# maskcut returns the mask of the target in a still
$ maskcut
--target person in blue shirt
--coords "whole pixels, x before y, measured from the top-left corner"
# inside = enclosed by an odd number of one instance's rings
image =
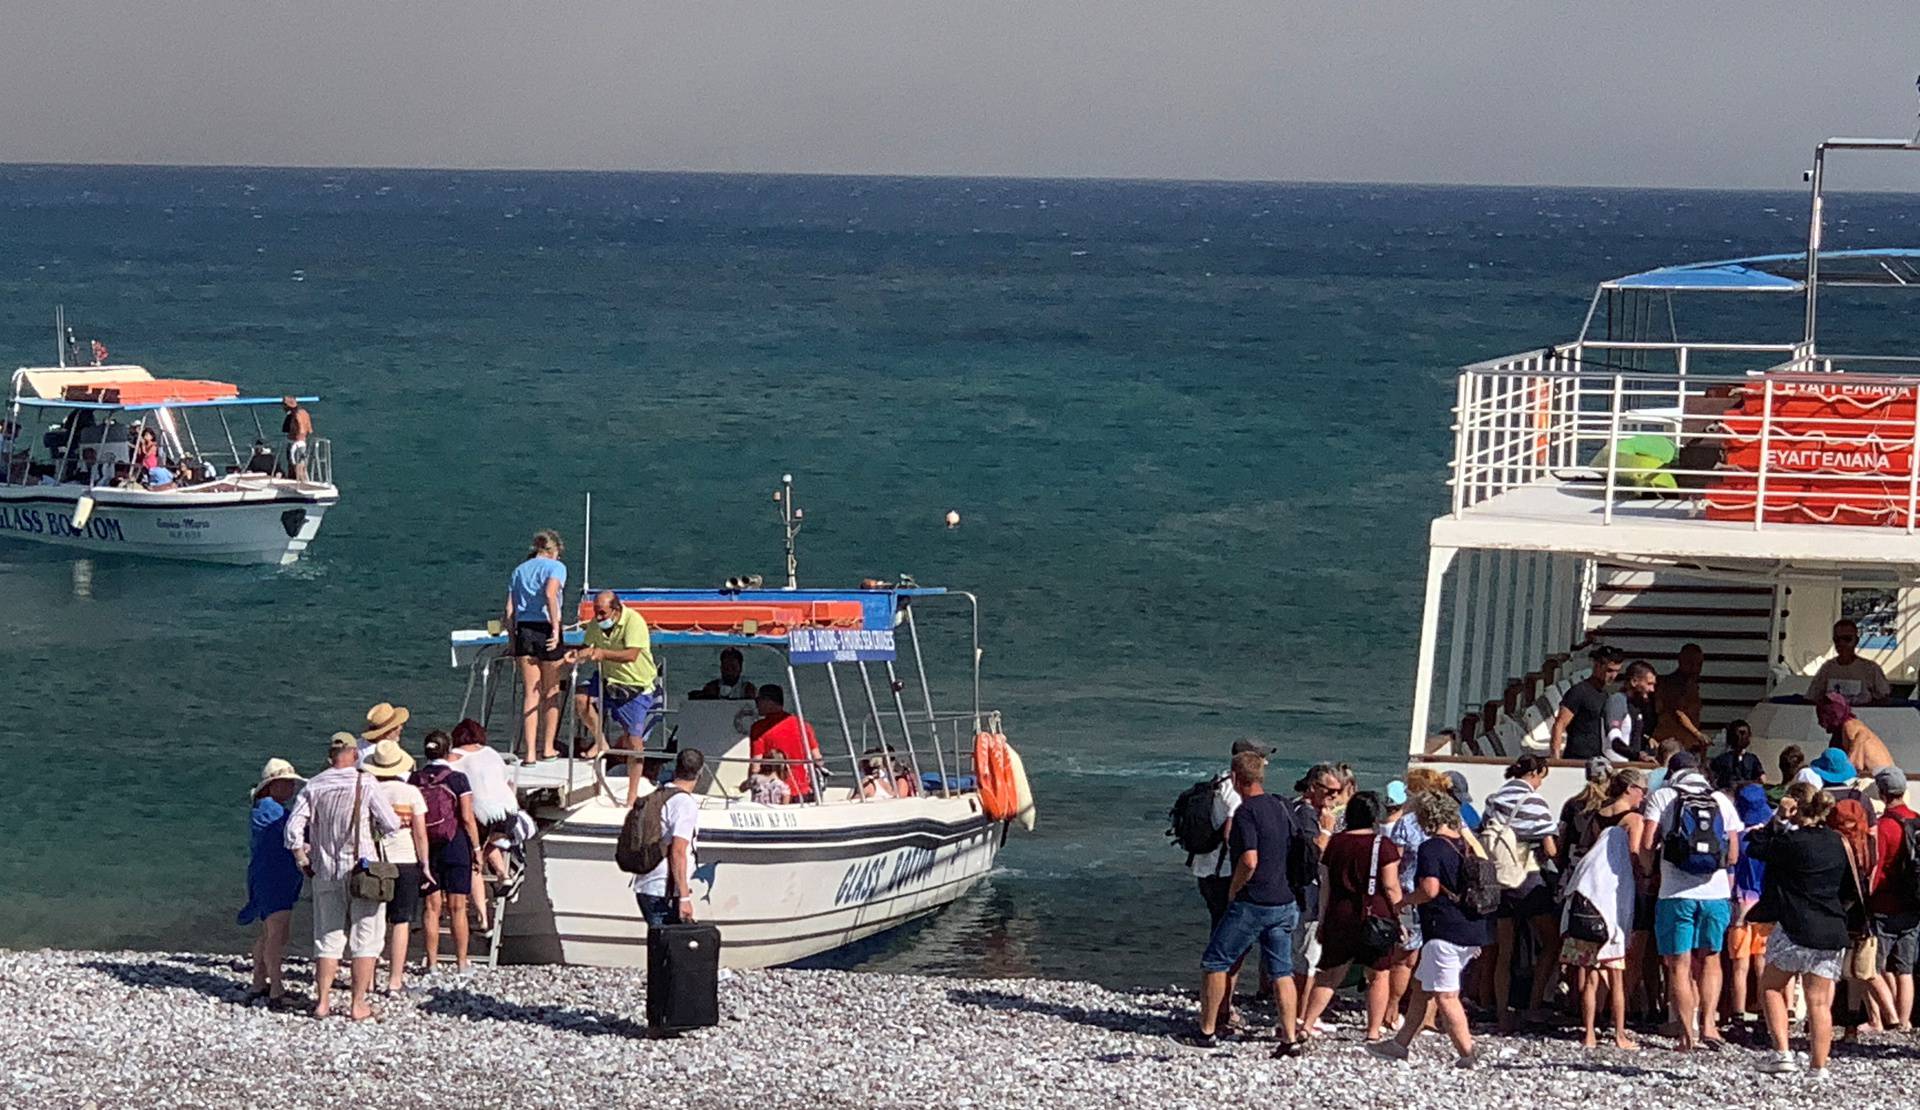
[[[286,760],[275,758],[264,764],[261,780],[252,793],[253,802],[250,817],[250,857],[247,875],[248,901],[236,916],[236,924],[261,926],[252,950],[253,980],[248,999],[266,998],[271,1005],[280,1003],[284,994],[282,968],[290,934],[291,912],[300,895],[304,877],[294,857],[284,844],[289,805],[306,782]]]
[[[567,569],[560,559],[565,549],[558,534],[550,529],[535,533],[527,557],[511,572],[503,619],[511,654],[518,658],[523,691],[522,740],[525,751],[523,765],[558,757],[556,744],[561,706],[560,675],[565,623],[562,612]]]

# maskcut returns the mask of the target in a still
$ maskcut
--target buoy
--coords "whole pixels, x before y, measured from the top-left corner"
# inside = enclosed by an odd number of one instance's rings
[[[1009,743],[1006,748],[1015,789],[1016,807],[1015,819],[1020,823],[1025,831],[1032,832],[1036,822],[1036,813],[1032,794],[1022,759],[1017,750]]]
[[[71,519],[71,525],[77,531],[85,528],[90,520],[95,507],[95,500],[89,495],[81,495],[76,503],[76,507]]]
[[[947,528],[954,529],[958,527],[961,521],[961,516],[957,510],[949,510],[945,517],[945,521]]]
[[[976,734],[973,750],[973,764],[982,808],[986,816],[996,821],[1013,819],[1018,811],[1017,789],[1008,747],[1004,735],[983,731]]]

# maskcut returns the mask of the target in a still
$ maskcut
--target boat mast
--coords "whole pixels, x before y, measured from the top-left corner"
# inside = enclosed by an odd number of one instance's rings
[[[793,505],[793,477],[790,473],[782,474],[782,489],[774,492],[774,499],[779,507],[784,530],[786,569],[786,589],[791,590],[797,589],[797,566],[796,537],[803,524],[804,512]]]

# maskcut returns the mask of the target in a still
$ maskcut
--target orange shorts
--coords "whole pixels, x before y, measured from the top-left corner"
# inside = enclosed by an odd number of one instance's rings
[[[1767,948],[1767,939],[1774,927],[1773,923],[1755,923],[1730,926],[1726,936],[1726,951],[1729,957],[1735,959],[1764,956]]]

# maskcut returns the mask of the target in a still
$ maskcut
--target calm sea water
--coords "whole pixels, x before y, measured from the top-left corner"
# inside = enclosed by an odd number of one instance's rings
[[[556,526],[578,549],[582,493],[596,495],[595,582],[704,585],[744,571],[779,574],[779,533],[768,495],[783,470],[800,483],[803,579],[822,585],[901,573],[980,594],[988,703],[1003,708],[1039,795],[1039,831],[1012,839],[992,880],[939,920],[863,952],[864,966],[960,973],[1072,975],[1125,984],[1187,979],[1205,917],[1163,830],[1171,797],[1249,734],[1278,744],[1283,782],[1316,757],[1350,758],[1377,784],[1402,760],[1426,521],[1440,509],[1453,366],[1571,337],[1594,281],[1648,265],[1792,248],[1804,221],[1798,196],[1732,193],[642,175],[0,167],[0,358],[48,361],[54,305],[123,359],[175,374],[231,377],[255,392],[314,391],[344,496],[306,562],[285,570],[149,565],[0,545],[1,944],[239,947],[246,791],[268,755],[315,768],[326,736],[381,699],[410,705],[419,723],[451,722],[463,684],[446,662],[445,632],[486,620],[531,531]],[[1904,207],[1875,200],[1862,209],[1892,232]]]

